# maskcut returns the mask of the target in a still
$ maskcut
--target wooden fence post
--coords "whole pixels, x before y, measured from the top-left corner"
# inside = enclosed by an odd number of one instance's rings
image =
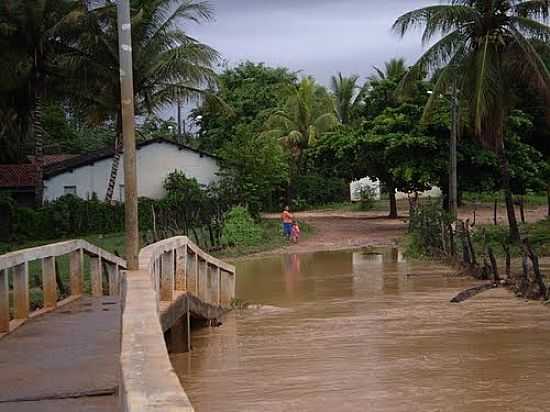
[[[14,306],[14,318],[19,319],[27,319],[29,316],[30,307],[29,300],[29,279],[28,262],[25,262],[13,268]]]

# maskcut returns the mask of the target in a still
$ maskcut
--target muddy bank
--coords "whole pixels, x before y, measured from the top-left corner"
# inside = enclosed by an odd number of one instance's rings
[[[285,254],[305,253],[320,251],[354,249],[383,246],[396,246],[407,232],[408,212],[400,209],[400,217],[396,219],[387,218],[386,213],[378,211],[358,212],[331,210],[321,210],[317,211],[298,212],[294,214],[295,218],[312,226],[314,233],[308,238],[296,244],[290,244],[285,247],[252,255],[256,257]],[[480,207],[475,210],[475,218],[476,224],[489,224],[493,222],[493,209],[489,207]],[[534,222],[546,218],[546,207],[540,207],[525,210],[527,222]],[[474,221],[474,209],[470,207],[460,208],[459,219]],[[506,225],[506,211],[503,207],[497,210],[497,223]],[[264,218],[278,220],[280,214],[264,214]]]

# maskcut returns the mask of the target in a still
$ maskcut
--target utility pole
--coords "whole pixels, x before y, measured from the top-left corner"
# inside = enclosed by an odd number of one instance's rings
[[[183,140],[182,137],[181,110],[181,101],[178,97],[177,104],[177,121],[178,125],[177,138],[178,143],[182,143]]]
[[[458,96],[458,90],[455,83],[453,86],[451,98],[451,109],[452,113],[451,124],[450,152],[449,171],[449,212],[454,220],[456,220],[458,213],[458,190],[457,167],[457,138],[459,130],[459,116],[460,104]]]
[[[136,152],[134,106],[131,29],[130,10],[129,0],[119,0],[117,9],[118,25],[119,55],[121,92],[121,104],[124,154],[125,224],[126,246],[126,258],[129,271],[139,269],[138,257],[139,245],[137,187]]]

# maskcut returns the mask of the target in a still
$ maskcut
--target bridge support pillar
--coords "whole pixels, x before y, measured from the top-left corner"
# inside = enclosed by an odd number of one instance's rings
[[[220,274],[220,293],[221,295],[220,300],[220,304],[224,306],[229,306],[231,303],[234,296],[234,275],[228,272],[222,270]]]
[[[107,264],[106,266],[107,270],[109,286],[109,296],[115,296],[119,295],[120,274],[118,265],[112,264]]]

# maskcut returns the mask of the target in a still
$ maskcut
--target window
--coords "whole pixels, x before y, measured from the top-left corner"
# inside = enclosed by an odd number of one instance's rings
[[[77,187],[75,186],[64,186],[64,195],[71,194],[69,195],[77,196]]]
[[[122,185],[119,185],[119,200],[120,202],[124,202],[125,198],[125,192],[124,185],[120,184]]]

